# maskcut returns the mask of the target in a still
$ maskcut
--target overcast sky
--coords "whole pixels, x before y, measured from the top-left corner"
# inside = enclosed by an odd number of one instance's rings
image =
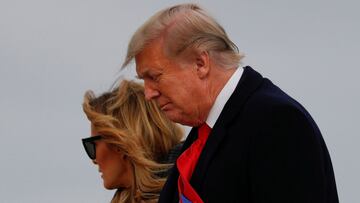
[[[137,27],[158,10],[183,1],[86,0],[0,0],[0,182],[0,203],[20,203],[25,202],[48,203],[80,202],[87,203],[109,202],[114,192],[105,190],[96,167],[88,160],[79,139],[89,136],[89,124],[81,109],[82,98],[85,91],[91,89],[99,93],[108,90],[119,74],[131,78],[134,73],[132,67],[119,73],[130,37]],[[230,37],[246,56],[242,65],[250,65],[267,77],[303,104],[312,115],[322,131],[333,161],[340,200],[345,203],[360,202],[358,185],[360,181],[359,146],[360,84],[359,80],[360,26],[360,4],[354,0],[333,1],[307,0],[296,1],[278,0],[267,1],[247,0],[231,1],[198,1],[224,26]]]

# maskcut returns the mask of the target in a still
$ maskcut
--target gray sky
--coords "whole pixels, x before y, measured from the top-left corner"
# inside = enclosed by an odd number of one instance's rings
[[[83,93],[88,89],[92,89],[99,93],[106,91],[120,74],[130,77],[134,74],[131,68],[119,74],[130,35],[149,17],[158,10],[183,1],[57,0],[0,0],[0,176],[0,203],[36,202],[41,203],[85,202],[90,203],[109,202],[114,192],[103,189],[102,182],[96,168],[87,157],[80,142],[80,138],[89,136],[89,124],[82,111],[81,106]],[[358,191],[360,164],[356,154],[360,154],[359,143],[360,87],[358,61],[360,50],[360,23],[359,2],[354,0],[332,1],[309,0],[295,1],[278,0],[268,1],[243,0],[235,1],[198,1],[222,24],[241,51],[247,55],[242,64],[250,65],[267,77],[303,104],[312,115],[322,131],[333,161],[340,200],[345,203],[360,202]]]

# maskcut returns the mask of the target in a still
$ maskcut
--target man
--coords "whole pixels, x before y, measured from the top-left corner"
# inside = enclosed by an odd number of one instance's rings
[[[250,67],[238,68],[242,56],[238,52],[236,45],[229,39],[224,30],[217,22],[195,4],[182,4],[158,12],[136,31],[129,44],[125,66],[135,58],[137,75],[144,80],[146,98],[157,102],[166,116],[175,122],[193,127],[183,146],[182,152],[171,172],[160,196],[159,202],[164,203],[208,202],[277,203],[334,203],[338,201],[334,175],[329,154],[318,127],[305,109],[296,101]]]

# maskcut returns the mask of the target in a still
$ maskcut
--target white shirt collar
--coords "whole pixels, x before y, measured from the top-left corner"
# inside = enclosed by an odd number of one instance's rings
[[[229,80],[227,82],[217,97],[214,104],[211,109],[207,118],[206,123],[210,128],[213,128],[220,114],[226,103],[234,91],[241,77],[243,72],[243,68],[239,67],[233,74]]]

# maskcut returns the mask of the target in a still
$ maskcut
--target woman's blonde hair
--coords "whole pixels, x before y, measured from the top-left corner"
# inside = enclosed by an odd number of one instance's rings
[[[167,169],[168,165],[161,164],[159,163],[167,154],[171,148],[180,143],[183,133],[179,127],[168,119],[164,115],[153,101],[146,101],[145,99],[143,86],[135,82],[123,80],[119,86],[110,92],[105,93],[98,97],[95,97],[93,91],[86,91],[84,98],[83,109],[96,132],[104,136],[104,141],[118,148],[128,156],[133,168],[134,179],[134,183],[130,188],[120,189],[117,190],[111,202],[113,203],[148,202],[156,201],[163,186],[165,179],[157,176],[158,173]]]
[[[161,10],[155,14],[142,25],[133,35],[128,45],[127,54],[122,67],[127,66],[134,58],[138,54],[149,44],[156,39],[163,38],[165,41],[164,53],[171,57],[175,57],[186,51],[193,51],[200,53],[204,51],[208,52],[213,61],[223,68],[231,68],[238,67],[241,59],[243,55],[239,53],[237,46],[230,40],[222,26],[216,22],[216,20],[209,15],[196,4],[180,4]]]

